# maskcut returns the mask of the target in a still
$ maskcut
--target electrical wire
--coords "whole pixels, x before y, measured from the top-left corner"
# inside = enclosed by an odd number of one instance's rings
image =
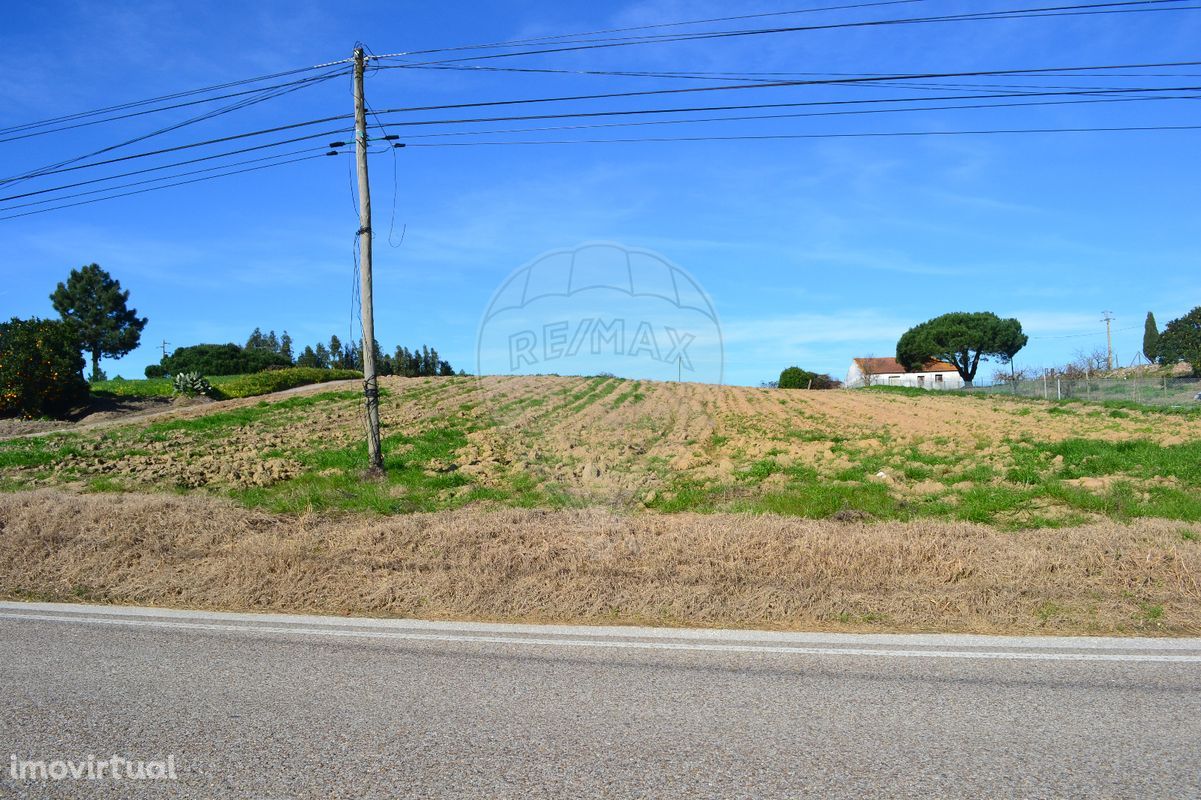
[[[40,200],[5,206],[0,206],[0,213],[19,208],[48,204],[70,199],[98,194],[125,188],[171,180],[182,177],[227,169],[233,167],[285,158],[296,155],[313,153],[313,147],[228,163],[214,166],[121,184],[111,185],[96,189]],[[322,147],[321,154],[326,154],[326,148]]]
[[[344,130],[334,130],[261,145],[233,150],[202,157],[180,161],[79,182],[1,197],[0,202],[28,197],[131,176],[228,157],[298,142],[343,135],[348,132]]]
[[[0,135],[30,128],[49,125],[127,109],[204,93],[284,77],[318,69],[323,69],[350,62],[350,58],[300,68],[193,89],[141,100],[46,119],[0,129]]]
[[[998,93],[994,95],[954,95],[893,98],[863,98],[844,100],[810,101],[782,103],[766,103],[564,113],[560,114],[518,115],[391,122],[398,127],[433,125],[591,118],[634,115],[736,111],[802,107],[964,100],[999,99],[1019,97],[1055,97],[1116,93],[1107,90],[1075,90],[1063,92],[1025,93]],[[322,138],[344,135],[345,130],[328,130],[320,133],[302,136],[139,170],[116,174],[102,178],[0,197],[1,202],[153,171],[175,167]],[[348,118],[344,115],[243,134],[141,154],[135,154],[94,164],[74,166],[58,173],[151,155],[158,155],[198,146],[221,142],[323,122]],[[1115,90],[1121,94],[1195,91],[1198,87],[1185,87],[1142,88]],[[411,109],[392,109],[373,113],[377,121],[380,114],[392,114],[409,111]]]
[[[1056,339],[1077,338],[1099,336],[1101,335],[1100,331],[1095,332],[1064,335],[1050,336],[1034,336],[1028,337],[1032,340],[1043,340]],[[1115,333],[1133,330],[1144,327],[1140,325],[1136,325],[1123,328],[1115,329],[1111,332]]]
[[[160,155],[248,138],[330,122],[343,121],[354,115],[337,115],[324,118],[237,134],[150,151],[122,156],[85,164],[78,164],[41,172],[36,177],[41,177],[132,160]],[[287,140],[267,146],[276,146],[302,140],[337,135],[338,131],[334,131]],[[0,180],[0,186],[10,183],[13,179]]]
[[[481,72],[498,72],[626,77],[643,77],[661,79],[703,80],[710,81],[719,79],[766,83],[778,81],[782,78],[793,79],[816,76],[857,78],[864,77],[888,77],[886,73],[785,72],[740,73],[730,72],[674,71],[642,71],[616,70],[503,67],[476,65],[413,65],[412,69]],[[1000,88],[1052,89],[1091,88],[1099,89],[1105,87],[1027,84],[1021,85],[989,84],[943,84],[925,84],[930,87],[990,90]],[[1201,77],[1201,73],[1141,74],[1123,74],[1130,77]],[[904,88],[925,88],[919,85],[889,82],[873,84],[879,86],[896,86]],[[1109,75],[1102,76],[1086,75],[1076,77],[1120,77],[1124,75]],[[1042,75],[1018,76],[1019,77],[1042,77]]]
[[[463,103],[434,106],[415,106],[380,110],[380,114],[526,104],[671,95],[718,91],[735,91],[751,89],[860,84],[874,84],[891,81],[935,80],[945,78],[1008,76],[1036,74],[1050,70],[1058,72],[1085,72],[1095,70],[1173,67],[1201,65],[1201,61],[1140,64],[1013,69],[1001,70],[977,70],[961,72],[935,72],[883,75],[871,75],[854,78],[791,80],[749,84],[722,84],[710,86],[630,91]]]
[[[0,144],[63,131],[132,118],[216,101],[251,94],[255,94],[269,90],[304,84],[323,82],[330,79],[331,75],[322,75],[255,89],[246,90],[155,108],[138,111],[120,115],[71,124],[45,130],[26,132],[0,139]],[[338,74],[346,74],[343,70]]]
[[[650,137],[615,139],[548,140],[530,141],[525,140],[419,143],[406,144],[406,147],[457,147],[522,145],[526,146],[547,145],[678,142],[827,139],[848,138],[869,138],[1022,134],[1077,133],[1096,132],[1133,132],[1201,130],[1201,125],[1160,125],[1156,126],[1132,126],[1053,128],[995,129],[948,131],[913,131],[783,134],[710,136],[674,137]]]
[[[324,154],[316,154],[270,164],[261,165],[219,174],[158,186],[97,198],[14,214],[0,216],[0,221],[39,214],[71,207],[82,206],[118,198],[141,194],[148,192],[216,179],[275,167],[288,165],[319,158],[325,158]]]
[[[422,62],[421,64],[444,64],[534,55],[540,55],[656,43],[669,43],[738,37],[857,28],[934,23],[1034,18],[1162,11],[1198,10],[1201,6],[1150,7],[1170,3],[1179,3],[1184,0],[1126,0],[1122,2],[1094,3],[1058,6],[1048,6],[989,12],[834,23],[815,25],[691,33],[603,40],[590,39],[560,47],[478,55]],[[392,58],[412,55],[416,53],[403,53],[380,58]]]
[[[833,6],[751,14],[684,21],[679,21],[566,34],[559,34],[489,43],[456,46],[369,56],[373,59],[389,59],[403,56],[530,45],[544,42],[609,34],[711,23],[829,11],[834,10],[847,10],[923,2],[927,0],[880,0],[876,2],[865,2]]]
[[[1140,97],[1113,97],[1078,100],[1039,101],[1029,102],[951,105],[833,111],[715,117],[574,125],[502,129],[479,131],[455,131],[410,135],[406,139],[471,136],[573,130],[704,123],[834,116],[844,116],[943,110],[973,110],[1006,108],[1169,100],[1192,100],[1201,99],[1201,93],[1192,95]],[[1201,87],[1195,87],[1196,91],[1201,91]]]
[[[688,142],[841,139],[853,138],[936,137],[982,135],[1122,132],[1182,131],[1201,130],[1201,125],[1160,125],[1152,126],[998,129],[967,130],[863,132],[676,137],[649,137],[618,139],[543,140],[539,141],[512,140],[508,141],[412,143],[406,147],[527,146],[550,145]],[[174,183],[15,214],[0,216],[0,221],[49,212],[193,183],[326,157],[323,153]]]
[[[311,83],[298,83],[289,87],[272,90],[265,90],[260,94],[139,136],[101,149],[7,179],[0,180],[0,186],[10,185],[46,174],[53,174],[72,164],[99,155],[182,128],[186,126],[210,119],[272,99],[312,85]],[[338,71],[332,71],[322,76],[325,80],[334,77]]]
[[[822,106],[832,106],[961,100],[967,101],[1010,98],[1085,96],[1098,94],[1108,97],[1118,93],[1112,91],[1074,90],[1075,91],[1032,93],[1000,93],[993,95],[967,95],[927,96],[896,98],[866,98],[837,100],[680,107],[647,108],[643,109],[500,116],[398,121],[391,123],[397,127],[408,127],[432,125],[597,118],[640,115],[752,110]],[[1124,94],[1201,90],[1199,86],[1185,87],[1165,87],[1157,89],[1138,89],[1122,90]]]
[[[393,184],[392,203],[388,239],[389,246],[395,249],[403,245],[404,232],[408,227],[403,228],[400,242],[394,242],[395,217],[399,191],[397,153],[397,147],[388,147],[392,157],[393,177]],[[384,142],[390,141],[390,134],[371,105],[364,98],[364,108],[375,120],[379,129],[385,134]],[[375,54],[365,45],[361,45],[365,51],[368,57],[375,58]]]

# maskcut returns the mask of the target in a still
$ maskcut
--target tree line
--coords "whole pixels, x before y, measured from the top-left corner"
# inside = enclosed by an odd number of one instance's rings
[[[198,372],[205,375],[221,375],[238,374],[295,366],[323,369],[362,371],[362,348],[359,342],[344,342],[335,334],[328,341],[306,346],[296,355],[294,341],[286,330],[280,336],[272,329],[265,334],[256,326],[244,344],[204,344],[179,348],[156,364],[146,368],[146,377],[158,377],[185,372]],[[424,344],[412,350],[398,345],[393,352],[385,352],[377,340],[375,344],[377,374],[384,376],[394,375],[408,377],[460,375],[447,360],[441,357],[436,349]]]

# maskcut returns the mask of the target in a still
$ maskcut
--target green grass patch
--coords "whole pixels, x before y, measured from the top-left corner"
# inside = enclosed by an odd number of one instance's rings
[[[173,393],[172,379],[168,378],[157,378],[153,379],[117,379],[92,382],[90,388],[93,395],[104,397],[139,398],[144,397],[170,397]],[[218,378],[210,378],[211,383]]]
[[[338,380],[362,378],[362,373],[357,371],[295,367],[249,374],[225,376],[206,376],[215,390],[217,399],[229,399],[256,396],[312,384]],[[171,377],[150,379],[115,379],[90,383],[92,394],[101,397],[135,398],[156,397],[169,397],[173,395],[173,385]]]
[[[397,514],[448,510],[479,501],[490,501],[510,506],[556,508],[570,503],[567,494],[545,486],[528,474],[515,473],[508,476],[506,485],[499,487],[473,486],[471,479],[453,467],[456,452],[467,444],[467,429],[454,424],[442,424],[413,435],[397,434],[384,439],[385,475],[379,479],[369,479],[363,474],[367,459],[365,443],[345,448],[309,451],[295,456],[306,468],[305,474],[269,486],[235,490],[231,496],[248,506],[264,508],[277,513],[301,513],[308,510],[370,512],[382,514]]]
[[[80,455],[77,445],[78,439],[73,433],[0,440],[0,468],[33,468],[47,466],[69,456]]]
[[[1012,447],[1015,459],[1024,463],[1050,464],[1050,458],[1063,457],[1062,465],[1058,471],[1058,477],[1069,479],[1123,474],[1148,479],[1163,476],[1173,477],[1190,486],[1201,487],[1201,440],[1171,445],[1163,445],[1146,440],[1111,441],[1077,438],[1051,443],[1029,443]]]
[[[357,392],[327,392],[293,397],[272,403],[263,401],[252,406],[209,414],[194,418],[167,420],[149,424],[143,430],[144,437],[153,440],[173,431],[185,431],[193,433],[220,433],[227,429],[254,424],[284,424],[293,417],[292,412],[329,403],[357,400],[360,396]]]
[[[902,515],[902,510],[897,501],[883,484],[814,482],[798,482],[784,490],[766,493],[761,496],[736,502],[730,510],[758,513],[769,513],[816,519],[831,517],[843,512],[859,512],[877,519],[893,519]]]
[[[641,381],[636,381],[624,392],[620,394],[614,399],[611,407],[615,409],[627,403],[633,404],[637,404],[641,402],[645,399],[645,394],[640,391],[641,387]]]
[[[231,494],[246,505],[265,508],[278,513],[298,513],[310,510],[366,511],[387,514],[438,510],[451,504],[438,496],[445,490],[468,485],[468,477],[455,471],[439,472],[427,470],[433,461],[450,459],[458,448],[466,444],[466,432],[452,427],[437,427],[413,436],[397,435],[385,438],[382,443],[385,456],[385,476],[380,479],[367,479],[363,473],[367,458],[365,442],[348,448],[314,451],[300,454],[298,458],[308,471],[303,475],[268,486],[237,490]]]
[[[963,520],[984,523],[994,523],[998,515],[1011,515],[1026,508],[1032,499],[1040,495],[1038,490],[996,485],[976,486],[959,494],[959,503],[955,511],[955,516]]]
[[[805,442],[829,442],[836,443],[843,442],[847,440],[845,436],[812,429],[790,429],[784,433],[784,438]]]
[[[213,386],[224,398],[241,398],[261,395],[309,385],[338,380],[359,379],[363,377],[361,372],[350,370],[339,370],[299,367],[294,367],[233,377],[227,380],[213,382]]]

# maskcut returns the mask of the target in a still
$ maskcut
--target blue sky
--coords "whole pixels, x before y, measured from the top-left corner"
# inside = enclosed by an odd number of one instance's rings
[[[599,240],[655,252],[688,273],[706,290],[721,322],[727,383],[756,384],[792,364],[841,376],[854,355],[892,355],[897,336],[912,324],[951,310],[988,310],[1021,319],[1031,340],[1018,365],[1049,366],[1105,343],[1101,310],[1114,311],[1118,360],[1134,359],[1148,309],[1163,323],[1201,303],[1201,131],[482,147],[416,147],[372,156],[377,337],[385,347],[431,343],[456,366],[473,367],[482,317],[495,292],[515,270],[548,252]],[[119,278],[149,322],[139,350],[103,368],[132,378],[159,358],[158,346],[244,340],[253,327],[288,331],[299,344],[351,335],[354,210],[347,156],[341,156],[0,222],[0,316],[53,316],[47,295],[75,267],[96,261]],[[0,37],[0,127],[347,57],[357,40],[382,53],[819,5],[818,3],[641,2],[359,3],[50,3],[10,5]],[[507,59],[504,64],[574,70],[915,73],[1201,60],[1201,11],[835,30],[630,47]],[[1201,124],[1195,99],[657,126],[482,137],[530,139]],[[378,108],[676,87],[698,82],[637,77],[396,69],[368,75],[368,100]],[[350,112],[350,79],[340,79],[121,150],[131,152]],[[186,110],[0,144],[0,174],[9,175],[120,141],[192,110]],[[811,86],[556,105],[553,111],[913,96],[915,89]],[[721,29],[951,13],[1055,4],[929,0],[912,4],[720,23]],[[1201,86],[1201,67],[1161,69],[1170,77],[988,79],[1000,85],[1107,86]],[[547,111],[541,106],[475,110],[481,116]],[[424,112],[427,119],[465,112]]]

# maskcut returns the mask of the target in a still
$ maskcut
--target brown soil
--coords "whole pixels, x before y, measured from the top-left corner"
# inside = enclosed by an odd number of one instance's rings
[[[195,608],[577,623],[620,623],[816,629],[1078,634],[1201,634],[1201,544],[1181,535],[1200,528],[1155,520],[1130,526],[1106,523],[1053,531],[1002,532],[976,524],[927,522],[885,525],[730,515],[620,515],[596,509],[575,511],[475,510],[385,518],[267,515],[210,497],[158,495],[74,495],[55,490],[0,495],[0,596],[18,599],[75,600]]]
[[[74,426],[70,421],[49,420],[28,420],[12,418],[0,418],[0,439],[16,437],[37,433],[68,429]]]
[[[74,410],[65,420],[27,420],[8,418],[0,419],[0,439],[42,434],[55,431],[71,431],[82,432],[134,423],[143,423],[164,418],[179,419],[192,418],[214,412],[246,407],[262,402],[272,402],[298,394],[343,391],[350,387],[361,388],[361,381],[352,380],[311,384],[266,395],[217,401],[204,397],[149,397],[143,398],[121,397],[107,397],[93,398],[89,404]]]
[[[58,430],[68,430],[104,421],[133,419],[157,412],[168,411],[176,408],[200,404],[196,401],[184,402],[167,397],[134,398],[130,397],[95,397],[85,406],[75,409],[64,420],[27,420],[11,418],[0,419],[0,439]]]

